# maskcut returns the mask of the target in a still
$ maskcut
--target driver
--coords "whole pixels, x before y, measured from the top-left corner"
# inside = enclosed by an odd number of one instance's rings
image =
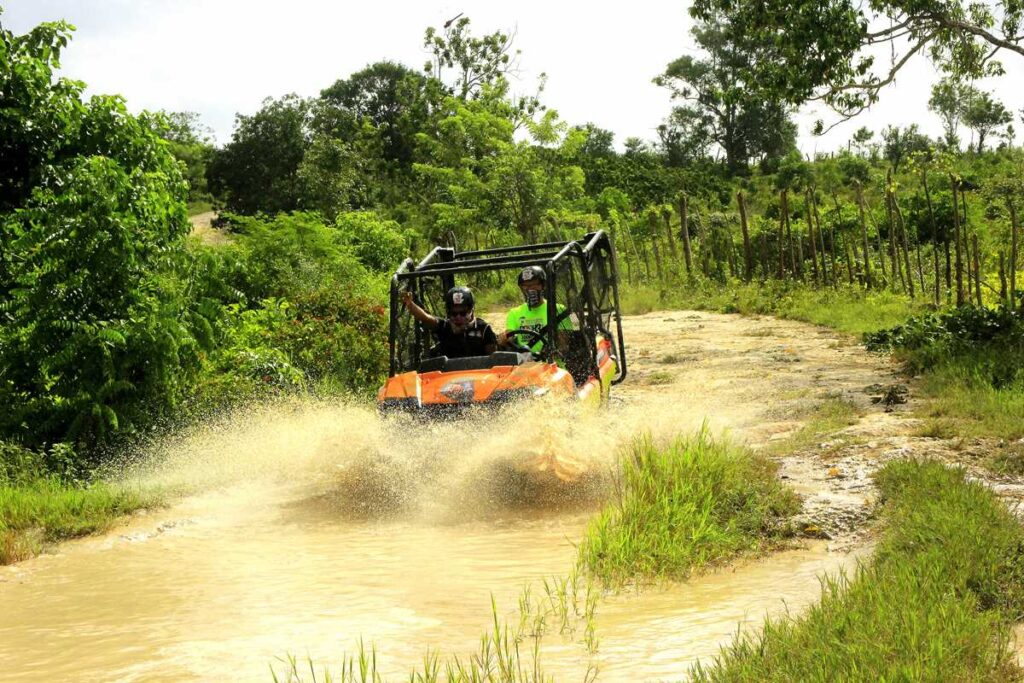
[[[450,289],[445,295],[446,318],[440,319],[430,314],[413,301],[412,293],[408,291],[402,292],[402,303],[416,319],[433,331],[439,342],[432,350],[432,355],[437,356],[441,355],[453,358],[488,355],[496,351],[497,345],[496,335],[488,323],[474,315],[475,302],[472,292],[468,287],[457,286]]]
[[[525,303],[510,310],[507,315],[506,325],[507,329],[498,340],[501,347],[506,347],[524,344],[528,341],[525,335],[509,334],[512,330],[527,329],[542,333],[548,322],[548,307],[544,295],[546,276],[544,269],[538,266],[528,266],[518,274],[517,283],[523,295]],[[573,324],[569,317],[565,317],[558,325],[558,330],[573,330]],[[543,346],[543,341],[538,340],[530,348],[535,353],[539,353]],[[556,304],[556,309],[560,318],[565,309],[565,305]],[[560,333],[559,338],[559,348],[562,341]]]

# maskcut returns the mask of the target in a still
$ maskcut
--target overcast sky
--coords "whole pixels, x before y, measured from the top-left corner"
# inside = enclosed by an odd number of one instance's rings
[[[522,51],[520,80],[512,82],[516,91],[533,92],[538,74],[545,71],[549,80],[542,100],[572,124],[591,122],[615,132],[618,145],[628,136],[655,139],[655,129],[672,107],[667,92],[650,83],[669,61],[694,50],[686,4],[637,0],[626,2],[567,2],[528,0],[505,2],[412,0],[399,2],[349,2],[337,0],[0,0],[5,10],[0,19],[6,29],[22,34],[40,22],[63,18],[78,28],[62,60],[64,74],[87,82],[90,93],[121,93],[132,109],[196,110],[222,143],[230,139],[235,114],[256,112],[263,98],[294,92],[307,97],[374,61],[389,59],[419,69],[428,58],[421,44],[425,27],[438,26],[462,11],[471,18],[473,31],[479,35],[499,29],[516,32],[515,45]],[[808,154],[843,146],[857,127],[918,124],[933,137],[940,133],[939,121],[926,108],[930,87],[939,77],[923,57],[911,64],[873,110],[817,139],[809,131],[818,114],[807,110],[800,115],[800,146]],[[1024,130],[1018,112],[1024,105],[1024,59],[1008,54],[1004,59],[1010,74],[982,85],[1014,110],[1017,131]]]

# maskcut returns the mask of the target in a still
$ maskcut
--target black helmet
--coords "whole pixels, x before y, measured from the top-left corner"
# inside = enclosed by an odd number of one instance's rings
[[[543,268],[539,266],[528,266],[519,273],[517,280],[517,285],[521,286],[525,283],[531,281],[538,280],[542,282],[546,282],[546,274]]]
[[[458,286],[450,288],[444,297],[446,312],[450,313],[454,306],[467,306],[469,311],[473,310],[475,306],[474,297],[472,292],[468,287],[462,286]]]

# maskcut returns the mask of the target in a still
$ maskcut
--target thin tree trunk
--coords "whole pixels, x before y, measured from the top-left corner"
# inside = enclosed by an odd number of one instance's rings
[[[768,245],[767,233],[762,230],[760,233],[761,278],[762,282],[768,279],[770,271],[771,265],[770,255]]]
[[[727,258],[730,275],[733,279],[737,277],[735,257],[734,251],[735,247],[731,233],[727,233],[727,238],[728,242],[727,249]]]
[[[870,259],[870,250],[865,213],[863,194],[861,184],[856,184],[856,190],[863,245],[865,277],[867,288],[873,288],[873,282]]]
[[[888,273],[886,264],[885,253],[880,229],[870,210],[867,214],[870,221],[876,232],[876,241],[880,262],[880,268],[883,282],[881,283],[881,287],[884,288],[886,282],[888,282]]]
[[[865,280],[861,263],[861,257],[856,236],[851,236],[850,240],[853,257],[853,262],[855,269],[857,283],[862,286],[865,284]]]
[[[895,286],[898,279],[902,291],[906,291],[906,282],[904,278],[899,255],[895,236],[897,231],[894,207],[894,201],[891,183],[891,170],[887,172],[886,197],[886,208],[888,221],[890,254],[892,260],[894,273],[893,284]]]
[[[954,176],[951,173],[950,178],[952,187],[954,226],[955,258],[956,284],[956,305],[961,307],[964,303],[963,260],[961,241],[961,229],[959,207],[959,203],[957,198],[958,190],[958,184]]]
[[[816,195],[812,190],[811,198],[814,220],[820,240],[821,248],[821,257],[822,269],[825,280],[831,282],[834,288],[837,284],[837,277],[835,265],[834,246],[834,230],[832,230],[831,241],[831,249],[827,248],[825,242],[825,233],[822,229],[820,221],[820,213]]]
[[[686,195],[684,194],[679,197],[679,204],[681,225],[681,229],[684,245],[684,254],[687,273],[688,277],[692,275],[692,256],[691,243],[688,222],[688,201]]]
[[[936,308],[940,305],[941,287],[941,278],[938,245],[937,243],[933,243],[934,283],[934,304]]]
[[[810,189],[806,194],[805,208],[806,208],[811,260],[812,262],[812,276],[816,284],[820,281],[819,271],[817,257],[817,248],[815,234],[815,230],[812,213],[810,197]]]
[[[678,252],[674,235],[671,229],[671,212],[666,206],[666,209],[663,213],[665,231],[667,235],[670,253],[672,257],[673,264],[677,264],[678,260]]]
[[[780,202],[778,260],[777,278],[781,280],[784,276],[785,268],[785,227],[786,223],[785,218],[785,203],[786,190],[780,191]]]
[[[801,274],[796,261],[795,248],[791,226],[788,201],[788,191],[783,189],[782,199],[783,217],[785,222],[786,232],[786,245],[790,263],[790,268],[791,278],[795,279]]]
[[[923,297],[927,290],[926,288],[924,275],[922,254],[921,251],[920,235],[918,233],[915,245],[917,260],[917,265],[920,287]]]
[[[999,259],[1000,301],[1008,307],[1007,294],[1007,278],[1005,262],[1005,255],[1001,250],[998,255]]]
[[[638,270],[641,263],[642,262],[641,255],[631,229],[628,221],[624,221],[622,225],[626,233],[628,239],[628,243],[632,249],[633,255],[636,261]],[[648,277],[649,275],[649,268],[648,270]]]
[[[746,208],[743,194],[740,190],[737,194],[737,199],[741,222],[741,227],[743,242],[745,270],[744,278],[748,283],[751,279],[753,274],[753,266]]]
[[[893,204],[899,224],[902,246],[904,263],[907,280],[909,295],[912,299],[915,298],[915,290],[909,252],[908,236],[905,222],[896,197],[894,192],[893,197]]]
[[[650,240],[654,256],[657,276],[659,281],[664,281],[664,271],[657,237],[658,227],[658,217],[652,213],[649,218]]]
[[[844,234],[843,241],[845,249],[844,249],[846,257],[848,274],[848,280],[851,287],[854,283],[854,266],[849,239]]]
[[[939,241],[938,242],[937,226],[935,218],[933,204],[931,199],[926,167],[922,167],[922,180],[925,193],[932,239],[933,249],[937,252]],[[933,259],[935,264],[936,292],[938,288],[939,269],[937,255]],[[937,307],[939,303],[938,298],[935,303]],[[920,234],[918,241],[920,244]]]
[[[797,268],[800,278],[803,280],[805,264],[804,259],[803,236],[798,233],[796,237],[797,264],[798,264]]]
[[[1011,217],[1011,250],[1009,260],[1009,308],[1011,312],[1016,311],[1016,273],[1018,265],[1018,247],[1020,228],[1015,204],[1012,198],[1008,198],[1009,209]]]
[[[973,266],[976,302],[979,307],[983,306],[981,283],[981,259],[977,234],[972,234]]]

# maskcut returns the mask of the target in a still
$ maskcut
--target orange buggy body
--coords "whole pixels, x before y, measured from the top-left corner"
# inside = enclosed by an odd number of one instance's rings
[[[617,268],[611,239],[601,230],[578,240],[460,252],[452,247],[436,247],[418,264],[407,258],[392,277],[390,307],[390,375],[378,393],[378,405],[383,412],[395,411],[435,415],[461,411],[476,405],[501,405],[517,399],[546,395],[559,395],[597,406],[606,402],[612,385],[622,381],[627,373],[618,304]],[[401,292],[408,291],[423,308],[440,315],[444,294],[460,280],[469,280],[486,271],[517,270],[527,266],[542,266],[546,275],[544,296],[549,324],[539,331],[527,331],[541,343],[529,342],[537,352],[521,345],[517,351],[499,351],[489,355],[457,358],[436,355],[431,332],[413,318],[399,302]]]

